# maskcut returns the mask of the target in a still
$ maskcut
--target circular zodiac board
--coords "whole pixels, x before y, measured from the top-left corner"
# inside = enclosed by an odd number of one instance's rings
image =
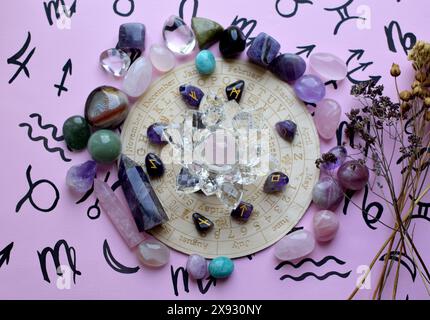
[[[270,152],[279,162],[278,169],[289,175],[290,181],[285,192],[278,194],[267,194],[263,192],[264,177],[245,189],[243,200],[254,205],[254,210],[248,222],[241,222],[231,218],[230,213],[215,196],[206,196],[202,193],[184,194],[178,193],[175,188],[176,177],[180,168],[176,165],[165,163],[166,169],[163,178],[151,180],[153,187],[169,217],[168,221],[150,231],[152,235],[170,247],[186,254],[196,253],[209,258],[223,255],[232,258],[249,255],[268,247],[283,237],[296,225],[307,209],[311,200],[312,187],[320,175],[314,161],[320,154],[319,141],[312,117],[303,103],[297,100],[290,86],[276,78],[270,73],[261,68],[242,61],[231,62],[218,59],[215,72],[206,78],[199,75],[193,63],[187,63],[166,74],[153,83],[146,93],[137,101],[126,121],[122,131],[123,153],[143,165],[146,154],[151,151],[163,157],[171,148],[168,144],[162,148],[149,144],[146,135],[147,127],[156,122],[172,123],[187,109],[179,93],[179,86],[183,84],[192,84],[207,92],[211,91],[225,96],[225,86],[240,79],[245,81],[245,87],[240,104],[250,108],[263,107],[263,118],[270,131]],[[290,143],[282,139],[274,130],[276,122],[289,119],[296,123],[298,128],[294,141]],[[192,218],[193,212],[199,212],[214,222],[214,227],[204,235],[196,230]]]

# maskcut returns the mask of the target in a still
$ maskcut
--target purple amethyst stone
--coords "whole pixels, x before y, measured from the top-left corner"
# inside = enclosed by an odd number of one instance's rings
[[[204,95],[203,91],[197,87],[190,85],[182,85],[179,87],[179,91],[183,99],[191,109],[198,109],[201,101]]]
[[[326,92],[325,85],[319,77],[312,75],[304,75],[295,82],[294,86],[294,90],[298,98],[305,102],[312,103],[316,103],[320,101],[324,98]]]
[[[239,204],[236,209],[232,210],[231,215],[234,218],[239,219],[237,220],[247,221],[250,217],[253,211],[253,205],[249,203],[242,201]]]
[[[150,125],[147,130],[147,136],[148,138],[150,143],[157,145],[164,145],[168,143],[164,137],[163,132],[166,125],[162,123],[155,123],[151,125]]]
[[[278,122],[275,126],[278,133],[282,138],[290,142],[294,139],[296,133],[297,127],[297,126],[293,121],[289,120],[285,120],[285,121]]]
[[[320,169],[324,172],[330,172],[335,170],[341,166],[344,162],[347,156],[347,151],[345,147],[341,146],[336,146],[328,151],[326,154],[327,154],[331,153],[334,157],[333,161],[326,160],[320,165]]]
[[[327,176],[320,179],[314,186],[312,192],[312,199],[316,206],[321,209],[325,210],[330,209],[334,210],[342,201],[344,197],[343,189],[339,186],[338,182],[331,177]]]
[[[268,67],[268,66],[273,60],[277,55],[280,49],[280,45],[278,41],[277,41],[272,37],[263,32],[256,37],[255,37],[251,45],[247,51],[247,55],[250,60],[255,63],[264,67]]]
[[[96,173],[97,167],[96,161],[90,160],[86,162],[79,165],[72,166],[68,171],[66,177],[66,183],[73,192],[80,195],[85,194],[92,187]]]
[[[269,65],[269,70],[277,76],[282,80],[286,82],[290,82],[298,79],[305,73],[306,67],[306,63],[303,58],[295,54],[288,53],[284,53],[275,58]]]
[[[267,193],[272,193],[284,191],[289,181],[289,179],[287,175],[281,172],[272,172],[267,178],[264,184],[263,190]]]
[[[117,46],[120,49],[139,49],[143,51],[145,48],[145,25],[141,23],[125,23],[120,26],[119,31],[119,40]]]

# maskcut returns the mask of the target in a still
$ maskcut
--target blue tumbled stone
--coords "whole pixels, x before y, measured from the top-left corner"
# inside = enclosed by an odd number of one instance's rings
[[[269,66],[269,70],[277,76],[282,80],[288,82],[294,81],[301,77],[305,73],[306,69],[306,63],[303,58],[295,54],[287,53],[283,53],[285,54],[280,55],[273,60]]]
[[[272,37],[263,32],[255,37],[251,45],[247,51],[247,55],[252,62],[260,65],[266,67],[274,60],[280,50],[280,46],[279,42]]]
[[[217,257],[210,261],[208,268],[210,275],[215,278],[225,278],[231,275],[234,270],[234,265],[233,261],[229,258],[228,257],[220,256],[221,257]]]
[[[212,52],[208,50],[201,50],[197,55],[195,59],[195,62],[196,68],[200,74],[205,75],[209,75],[213,73],[215,69],[216,65],[215,57],[214,56]]]

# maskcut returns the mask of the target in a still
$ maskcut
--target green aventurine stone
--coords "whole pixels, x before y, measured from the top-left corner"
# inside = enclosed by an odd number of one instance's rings
[[[90,127],[85,118],[78,116],[72,116],[65,121],[63,125],[63,136],[66,143],[69,148],[73,150],[80,150],[84,149],[87,145],[88,139],[90,138],[91,132]]]
[[[88,142],[88,150],[91,155],[93,159],[99,163],[110,163],[114,161],[118,158],[121,153],[121,141],[119,135],[114,132],[110,130],[99,130],[92,134]]]
[[[215,278],[225,278],[229,276],[230,276],[234,269],[234,265],[233,261],[229,258],[227,257],[221,256],[215,258],[211,260],[208,267],[210,275]]]
[[[218,23],[209,19],[197,17],[192,18],[191,26],[193,30],[198,43],[200,49],[204,49],[209,48],[213,44],[219,40],[224,28]]]

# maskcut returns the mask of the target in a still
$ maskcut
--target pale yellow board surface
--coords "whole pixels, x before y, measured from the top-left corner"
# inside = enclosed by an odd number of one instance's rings
[[[231,219],[230,214],[215,196],[208,197],[199,193],[183,195],[175,191],[176,176],[180,166],[166,164],[166,172],[162,178],[152,180],[152,184],[169,217],[169,221],[151,232],[157,238],[170,247],[186,254],[196,253],[211,258],[222,255],[234,258],[252,254],[268,247],[280,239],[294,227],[310,205],[312,188],[319,176],[319,171],[315,166],[315,159],[319,157],[320,152],[318,135],[312,117],[304,104],[296,99],[291,87],[263,69],[243,61],[227,61],[218,58],[215,73],[204,78],[197,73],[193,62],[182,65],[155,81],[148,90],[133,106],[122,130],[123,153],[143,165],[146,154],[153,151],[164,159],[171,146],[159,147],[149,144],[146,135],[147,127],[155,122],[174,122],[176,117],[187,109],[179,94],[179,85],[188,83],[198,86],[205,92],[213,91],[225,96],[225,86],[239,79],[245,80],[245,89],[240,103],[248,107],[264,106],[264,119],[270,131],[270,151],[280,162],[280,169],[289,176],[290,182],[285,193],[269,195],[264,193],[262,189],[265,177],[261,179],[255,184],[246,188],[243,200],[253,204],[254,211],[250,219],[244,223]],[[275,131],[276,122],[290,118],[298,125],[298,131],[293,143],[285,142]],[[216,226],[206,234],[198,233],[192,221],[192,212],[199,212],[213,221]]]

